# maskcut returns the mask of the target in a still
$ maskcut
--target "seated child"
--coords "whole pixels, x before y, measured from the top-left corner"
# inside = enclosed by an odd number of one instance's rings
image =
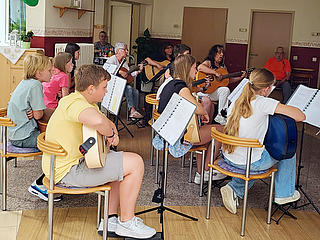
[[[143,223],[141,219],[136,217],[134,213],[136,202],[140,189],[144,172],[144,163],[142,158],[138,154],[130,152],[118,152],[110,151],[107,155],[106,163],[104,167],[100,168],[87,168],[83,156],[79,150],[79,146],[83,143],[82,134],[82,126],[84,125],[94,129],[105,136],[110,145],[118,145],[119,141],[118,132],[114,123],[101,113],[96,103],[101,102],[107,91],[107,81],[110,80],[110,75],[102,67],[95,65],[83,65],[76,71],[75,78],[75,92],[61,99],[57,108],[49,120],[46,132],[46,140],[59,144],[69,153],[65,156],[57,156],[55,163],[55,172],[54,181],[65,186],[87,187],[98,186],[109,182],[111,187],[109,206],[109,211],[108,232],[114,232],[120,236],[143,239],[152,237],[156,233],[155,229],[149,227]],[[50,154],[43,153],[42,166],[43,171],[48,179],[50,176]],[[120,205],[120,217],[116,216]]]
[[[49,81],[51,77],[52,65],[50,59],[42,54],[37,53],[33,54],[28,54],[24,60],[24,71],[23,80],[18,85],[12,94],[8,106],[8,116],[17,126],[8,128],[8,134],[11,144],[18,147],[37,147],[37,137],[40,133],[36,120],[42,119],[46,107],[43,100],[43,92],[41,83]],[[43,174],[37,181],[39,188],[38,192],[44,192],[41,194],[46,194],[46,190],[42,182]]]
[[[69,75],[73,68],[72,57],[71,53],[61,52],[54,58],[55,73],[51,76],[50,82],[43,82],[42,84],[43,86],[44,102],[47,108],[55,109],[57,107],[59,98],[69,95]]]

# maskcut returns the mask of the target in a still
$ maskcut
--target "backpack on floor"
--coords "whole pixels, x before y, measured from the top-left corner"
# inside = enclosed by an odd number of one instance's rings
[[[297,130],[296,123],[294,119],[284,115],[280,114],[275,114],[273,115],[269,115],[269,123],[267,132],[265,136],[264,143],[266,149],[273,158],[277,160],[281,160],[290,158],[294,156],[296,152],[297,144]]]

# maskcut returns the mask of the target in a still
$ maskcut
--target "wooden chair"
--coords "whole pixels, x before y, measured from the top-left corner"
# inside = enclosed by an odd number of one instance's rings
[[[290,82],[293,89],[294,89],[300,84],[306,85],[306,86],[310,87],[312,79],[313,79],[314,69],[298,68],[292,68],[292,72],[290,78]]]
[[[107,238],[108,214],[108,208],[109,192],[112,188],[107,184],[103,185],[94,187],[80,188],[70,188],[59,186],[54,184],[54,176],[55,156],[64,156],[68,154],[60,145],[56,144],[50,142],[45,140],[45,133],[41,133],[37,139],[37,144],[39,149],[44,152],[51,155],[50,166],[50,180],[46,176],[43,181],[43,182],[48,191],[48,239],[51,240],[53,237],[53,211],[54,203],[53,199],[55,194],[72,194],[74,195],[79,194],[83,194],[98,193],[98,205],[97,224],[97,228],[98,228],[101,215],[101,195],[104,194],[104,214],[103,239],[106,240]]]
[[[6,117],[7,113],[7,109],[3,107],[0,111],[0,115],[1,139],[0,149],[1,159],[1,164],[0,170],[1,168],[2,194],[2,209],[3,211],[7,210],[7,177],[8,179],[7,172],[7,161],[14,159],[16,167],[16,162],[17,158],[22,157],[32,157],[42,155],[42,153],[39,149],[35,148],[21,148],[13,146],[8,140],[7,132],[9,127],[13,127],[17,125],[10,119]]]
[[[203,145],[201,146],[194,146],[187,152],[190,153],[190,157],[189,172],[188,182],[191,183],[192,183],[192,177],[193,159],[193,154],[201,154],[202,158],[201,165],[200,182],[200,187],[199,196],[202,197],[203,195],[204,174],[205,156],[206,150],[207,152],[207,147]]]
[[[265,171],[254,172],[250,171],[251,160],[252,148],[261,148],[263,145],[256,139],[249,139],[236,137],[227,135],[220,132],[214,127],[211,129],[212,143],[212,154],[214,151],[214,141],[217,141],[239,147],[247,147],[247,152],[246,171],[242,170],[229,165],[222,159],[217,159],[213,164],[213,153],[211,156],[210,165],[209,163],[210,170],[208,192],[208,197],[206,218],[209,219],[210,217],[210,210],[212,179],[212,173],[213,169],[217,170],[222,173],[229,176],[243,179],[245,182],[245,189],[243,201],[244,201],[241,229],[241,236],[244,236],[245,232],[246,211],[247,207],[248,186],[249,180],[258,179],[263,179],[271,176],[270,191],[268,209],[267,225],[271,223],[271,212],[274,181],[274,175],[277,169],[273,167]]]
[[[159,102],[156,98],[156,94],[148,94],[147,96],[146,94],[145,100],[147,103],[152,105],[152,114],[151,123],[153,123],[155,119],[154,120],[153,113],[155,112]],[[150,156],[150,165],[153,166],[154,149],[152,144],[151,143]],[[155,135],[153,128],[152,127],[151,134],[151,139],[153,139]],[[157,154],[158,156],[158,151]]]

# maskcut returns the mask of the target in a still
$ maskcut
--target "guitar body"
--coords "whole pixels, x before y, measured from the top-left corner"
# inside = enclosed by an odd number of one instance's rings
[[[127,79],[126,77],[127,83],[128,84],[132,83],[134,79],[132,75],[130,74],[132,73],[127,73],[130,71],[126,69],[127,68],[122,67],[121,66],[120,71],[122,71],[128,74]],[[118,75],[121,77],[122,77],[120,74]]]
[[[200,121],[199,116],[198,116],[194,113],[187,127],[187,131],[185,135],[184,134],[184,139],[192,144],[197,143],[198,143],[201,141],[200,138],[199,129]],[[193,93],[193,95],[195,98],[198,103],[199,101],[199,96],[198,98],[197,94]]]
[[[184,136],[184,139],[192,144],[201,142],[200,141],[199,128],[198,120],[196,114],[194,114],[191,119],[187,127],[187,132]]]
[[[161,70],[157,68],[157,67],[149,65],[146,65],[145,68],[145,74],[148,80],[152,79],[153,76],[157,74],[157,73]],[[163,67],[167,67],[166,66],[171,63],[170,62],[169,60],[165,60],[161,62],[156,62],[159,64],[163,66]],[[161,75],[161,76],[162,77],[164,74]]]
[[[221,87],[225,87],[228,86],[229,82],[229,78],[225,77],[224,76],[228,75],[228,71],[224,68],[219,68],[215,71],[222,75],[222,79],[220,80],[219,81],[215,75],[211,75],[213,80],[212,81],[205,92],[209,94],[214,92],[217,88]],[[206,78],[208,74],[206,74],[202,72],[198,71],[196,75],[196,81],[202,79]],[[204,85],[203,83],[202,88]]]
[[[83,133],[83,142],[87,140],[89,137],[93,137],[96,141],[95,143],[88,151],[85,155],[85,162],[87,167],[90,168],[100,168],[104,166],[105,165],[106,157],[107,153],[110,151],[108,146],[105,145],[104,137],[98,132],[95,130],[91,128],[89,128],[83,125],[82,131]]]

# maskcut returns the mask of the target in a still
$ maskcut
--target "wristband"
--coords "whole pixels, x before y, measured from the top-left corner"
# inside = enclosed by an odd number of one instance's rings
[[[112,130],[113,134],[110,136],[106,136],[106,138],[113,138],[115,135],[115,133],[113,129]]]

